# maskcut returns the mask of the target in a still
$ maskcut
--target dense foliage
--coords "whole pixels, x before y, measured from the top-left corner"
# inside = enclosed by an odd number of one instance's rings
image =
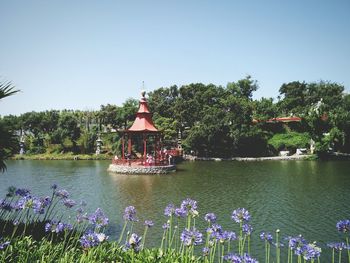
[[[3,160],[12,155],[12,153],[16,150],[17,142],[16,138],[13,132],[10,127],[9,127],[4,123],[0,121],[0,172],[5,170],[6,169],[6,165]],[[0,82],[0,100],[7,97],[12,95],[18,92],[20,90],[15,90],[13,85],[9,82]]]
[[[278,150],[286,149],[293,153],[299,147],[309,147],[311,138],[316,144],[318,153],[323,153],[331,150],[350,153],[350,95],[344,93],[344,87],[340,84],[322,81],[313,83],[308,83],[296,81],[283,84],[279,91],[278,102],[270,98],[253,99],[253,94],[258,88],[257,82],[249,76],[243,79],[229,83],[225,87],[209,84],[195,83],[179,87],[175,86],[158,88],[149,93],[148,101],[156,125],[163,133],[165,147],[175,147],[180,133],[185,152],[200,156],[228,157],[239,156],[266,156],[278,154]],[[137,111],[138,103],[136,99],[128,99],[122,106],[110,105],[102,105],[99,111],[60,111],[30,112],[17,116],[2,116],[0,123],[16,133],[18,139],[24,134],[26,152],[34,154],[45,153],[72,153],[90,154],[95,152],[97,135],[100,131],[104,145],[103,152],[112,154],[120,152],[119,134],[112,131],[130,127]],[[267,120],[279,117],[288,117],[295,116],[302,118],[301,122],[280,123]],[[288,137],[288,142],[281,142]],[[13,151],[19,151],[17,146]]]

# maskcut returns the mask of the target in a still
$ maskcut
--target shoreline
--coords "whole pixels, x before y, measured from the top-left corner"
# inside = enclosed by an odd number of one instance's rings
[[[263,161],[284,160],[312,160],[318,158],[314,155],[309,154],[307,155],[301,155],[281,156],[261,157],[240,157],[224,158],[204,157],[200,157],[192,156],[188,155],[184,156],[184,160],[191,161]]]
[[[318,156],[314,154],[297,155],[285,156],[256,157],[235,157],[229,158],[207,157],[201,157],[189,155],[185,155],[182,157],[184,161],[243,161],[247,162],[254,161],[282,161],[305,160],[332,159],[341,160],[350,160],[350,154],[340,153],[333,153],[326,156]],[[94,154],[79,154],[75,155],[71,153],[67,153],[65,154],[47,154],[25,155],[20,155],[18,154],[8,159],[11,160],[112,160],[113,156],[105,154],[96,155]]]
[[[93,155],[83,154],[76,154],[78,155],[70,154],[47,154],[25,155],[19,155],[19,154],[9,158],[12,160],[111,160],[114,158],[111,156],[102,154],[98,155],[92,154]],[[282,156],[260,157],[236,157],[228,158],[206,157],[201,157],[189,155],[184,155],[182,160],[189,161],[255,161],[278,160],[296,160],[315,159],[317,155],[302,155]]]

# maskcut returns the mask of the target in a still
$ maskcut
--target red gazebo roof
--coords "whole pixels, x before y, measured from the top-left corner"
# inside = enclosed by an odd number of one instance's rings
[[[159,132],[157,128],[155,126],[152,120],[152,115],[149,110],[147,101],[145,97],[145,92],[142,92],[142,97],[139,102],[139,107],[135,120],[133,124],[130,128],[125,131],[128,132]]]

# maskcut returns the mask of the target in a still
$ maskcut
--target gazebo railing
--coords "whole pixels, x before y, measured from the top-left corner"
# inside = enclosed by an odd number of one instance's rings
[[[112,160],[112,164],[118,165],[122,165],[139,166],[164,166],[169,165],[168,161],[166,159],[156,160],[155,160],[151,162],[148,161],[140,158],[141,159],[114,159]]]

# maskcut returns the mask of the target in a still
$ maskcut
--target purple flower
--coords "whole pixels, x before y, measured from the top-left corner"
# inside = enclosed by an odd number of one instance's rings
[[[302,255],[304,253],[305,247],[308,243],[307,242],[303,237],[304,236],[300,235],[296,237],[289,237],[287,238],[288,242],[288,245],[291,250],[294,251],[294,254],[300,256],[298,255]]]
[[[4,250],[10,243],[11,242],[7,241],[3,243],[0,243],[0,250]]]
[[[53,220],[45,224],[45,231],[48,232],[52,232],[59,233],[68,230],[72,230],[73,228],[71,224],[67,224],[62,222],[58,222]]]
[[[194,228],[191,229],[193,230],[184,229],[184,231],[182,233],[180,238],[184,245],[186,246],[190,246],[194,245],[195,246],[200,244],[203,242],[202,237],[202,233],[201,233]]]
[[[26,195],[22,197],[16,202],[15,207],[16,210],[22,210],[28,208],[33,208],[34,204],[34,200],[31,196],[27,195]]]
[[[222,233],[218,233],[216,237],[217,241],[218,239],[220,243],[223,243],[227,241],[235,240],[236,238],[236,236],[234,232],[224,231]]]
[[[251,257],[246,253],[242,256],[241,256],[237,254],[229,254],[225,256],[224,255],[224,260],[233,263],[257,263],[259,262],[255,259]]]
[[[206,221],[212,224],[213,223],[215,223],[217,218],[215,214],[213,213],[207,213],[204,218],[205,220]]]
[[[350,220],[341,220],[343,221],[339,221],[336,225],[338,231],[342,233],[345,233],[350,232]]]
[[[321,252],[321,248],[317,247],[316,244],[307,244],[302,248],[303,252],[302,254],[305,260],[307,260],[316,259],[320,257]]]
[[[260,237],[261,240],[266,241],[270,243],[272,242],[273,238],[272,234],[267,232],[265,233],[266,232],[261,232]]]
[[[213,225],[210,226],[212,227],[207,228],[206,232],[210,234],[210,237],[217,239],[218,239],[218,237],[222,232],[222,228],[221,226],[217,224],[213,224]]]
[[[76,216],[76,222],[78,223],[82,223],[84,221],[89,219],[86,213],[84,213],[84,215],[82,210],[79,210]]]
[[[244,208],[239,208],[235,210],[234,210],[231,217],[236,223],[248,222],[249,221],[251,216],[250,215],[248,211]]]
[[[176,208],[174,214],[175,212],[175,216],[179,218],[183,218],[187,216],[187,211],[183,209],[180,207],[181,208]]]
[[[153,226],[154,224],[152,220],[145,220],[144,223],[144,225],[148,227],[149,228]]]
[[[205,257],[209,255],[210,249],[208,247],[204,247],[202,250],[203,256]]]
[[[76,206],[76,202],[74,200],[66,198],[66,199],[63,200],[63,204],[68,208],[72,208],[75,204]]]
[[[168,204],[165,209],[164,211],[164,215],[169,217],[173,215],[174,215],[175,211],[175,206],[172,204]]]
[[[166,230],[170,228],[170,224],[168,223],[164,223],[162,226],[163,229]]]
[[[241,256],[236,254],[231,254],[233,253],[229,254],[225,256],[224,255],[224,260],[232,263],[241,263],[243,262]]]
[[[61,189],[56,191],[55,190],[55,195],[59,197],[65,199],[66,197],[67,199],[69,195],[68,191],[64,190],[66,189]]]
[[[188,198],[184,200],[183,200],[181,204],[181,208],[188,213],[194,214],[193,213],[198,212],[196,211],[197,209],[197,201],[193,200],[189,198]]]
[[[128,250],[128,249],[132,249],[136,252],[138,252],[141,248],[141,241],[142,237],[140,237],[136,234],[135,233],[131,234],[131,235],[129,239],[125,245],[125,249]]]
[[[52,184],[50,188],[54,190],[58,189],[57,188],[57,184]]]
[[[345,249],[350,249],[350,247],[348,247],[344,242],[340,242],[338,243],[331,243],[327,244],[327,246],[337,251],[339,251]]]
[[[87,249],[98,245],[107,239],[109,238],[104,234],[102,233],[98,233],[89,231],[81,237],[79,241],[80,241],[81,245],[84,249]]]
[[[109,221],[109,220],[100,208],[96,208],[98,209],[92,214],[88,217],[89,222],[92,224],[97,228],[99,228],[108,225]]]
[[[24,197],[30,194],[30,190],[24,188],[20,188],[16,190],[15,193],[17,196],[21,196]]]
[[[245,235],[251,235],[252,231],[253,231],[253,227],[251,225],[247,224],[243,224],[242,226],[242,230]]]
[[[44,200],[36,198],[34,199],[33,200],[33,209],[34,213],[39,214],[43,214],[44,212],[44,208],[46,207],[46,203],[44,203]]]
[[[15,209],[15,207],[10,203],[4,201],[6,200],[0,200],[0,209],[2,209],[9,212],[13,209]]]
[[[123,216],[124,220],[129,221],[137,221],[136,214],[136,210],[134,206],[129,206],[125,208],[124,214]]]

